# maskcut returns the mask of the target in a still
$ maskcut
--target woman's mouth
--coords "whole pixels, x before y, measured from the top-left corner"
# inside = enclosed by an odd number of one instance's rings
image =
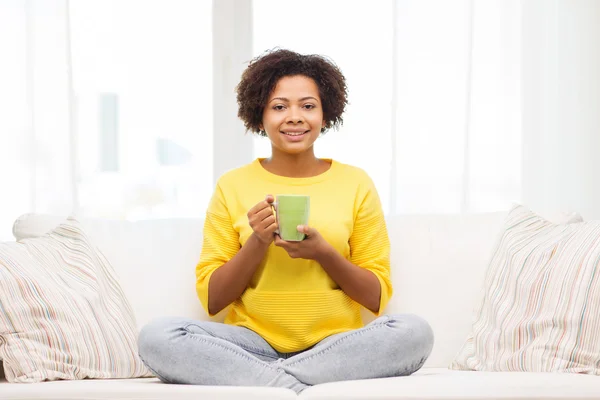
[[[305,134],[309,132],[309,130],[305,130],[301,131],[279,131],[283,134],[290,136],[300,136]]]
[[[293,142],[302,140],[305,135],[309,132],[311,132],[309,130],[306,130],[302,131],[280,131],[280,133],[284,135],[288,141],[293,141]]]

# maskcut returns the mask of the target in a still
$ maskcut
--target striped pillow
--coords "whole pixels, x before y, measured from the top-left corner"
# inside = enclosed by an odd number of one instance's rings
[[[510,212],[489,265],[484,284],[483,299],[475,311],[471,333],[451,365],[450,369],[489,371],[570,372],[600,375],[600,220],[564,225],[556,225],[533,213],[524,207],[516,206]]]
[[[38,382],[46,380],[96,378],[131,378],[151,375],[137,354],[137,332],[133,312],[118,282],[112,267],[102,254],[94,248],[75,220],[71,219],[42,237],[0,244],[0,357],[4,363],[6,377],[9,382]]]

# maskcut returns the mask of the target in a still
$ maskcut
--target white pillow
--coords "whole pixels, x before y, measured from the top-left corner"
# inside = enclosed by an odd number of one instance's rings
[[[485,277],[482,300],[474,313],[472,331],[450,367],[452,369],[486,371],[574,372],[600,375],[600,220],[560,225],[552,223],[521,206],[515,206],[508,215],[500,239],[494,251]]]
[[[7,380],[11,382],[37,382],[45,380],[94,378],[127,378],[153,376],[138,356],[136,323],[132,310],[122,290],[112,267],[100,252],[92,245],[75,220],[70,219],[42,237],[0,244],[0,357],[3,361]]]

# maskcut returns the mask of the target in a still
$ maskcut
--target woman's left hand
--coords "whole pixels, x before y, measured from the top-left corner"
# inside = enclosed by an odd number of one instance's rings
[[[305,225],[299,225],[297,229],[306,235],[305,239],[301,241],[285,241],[278,235],[275,236],[274,244],[282,248],[287,251],[291,258],[301,258],[319,261],[323,255],[332,249],[331,245],[325,241],[325,240],[317,230]]]

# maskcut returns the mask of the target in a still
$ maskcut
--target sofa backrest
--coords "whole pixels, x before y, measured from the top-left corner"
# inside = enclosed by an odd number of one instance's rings
[[[392,277],[394,285],[394,295],[386,310],[387,313],[415,313],[428,320],[435,332],[436,344],[426,365],[444,367],[449,364],[469,332],[472,311],[494,242],[506,213],[491,213],[454,216],[397,216],[386,219],[392,245]],[[114,266],[134,310],[140,327],[156,317],[166,315],[175,315],[208,320],[195,294],[195,267],[201,250],[203,221],[199,219],[148,220],[135,222],[94,219],[82,219],[81,223],[92,240]],[[63,221],[61,217],[34,214],[29,214],[17,219],[13,230],[16,238],[34,237],[42,235]],[[367,323],[374,318],[365,309],[363,315]],[[223,310],[215,319],[222,321],[227,310]]]
[[[432,327],[435,335],[434,348],[426,364],[431,367],[447,367],[461,347],[470,331],[472,314],[479,297],[485,272],[505,217],[506,213],[497,213],[462,215],[410,216],[391,217],[388,221],[388,228],[392,245],[392,277],[395,295],[387,308],[386,313],[414,313],[426,319]]]
[[[505,212],[458,215],[409,215],[388,217],[386,221],[392,245],[391,257],[394,294],[385,313],[414,313],[423,317],[430,323],[436,335],[434,349],[425,366],[445,367],[450,363],[469,333],[473,309],[478,302],[485,272],[505,217]],[[189,219],[147,220],[134,222],[96,219],[82,219],[81,223],[92,240],[113,265],[135,312],[139,328],[155,317],[169,315],[208,320],[195,294],[195,267],[200,255],[202,240],[203,219]],[[41,236],[66,219],[61,217],[36,214],[27,214],[16,220],[13,231],[16,239]],[[576,222],[582,219],[575,213],[556,213],[545,217],[557,223]],[[373,319],[371,312],[363,310],[365,323]],[[223,321],[226,309],[213,319]]]

